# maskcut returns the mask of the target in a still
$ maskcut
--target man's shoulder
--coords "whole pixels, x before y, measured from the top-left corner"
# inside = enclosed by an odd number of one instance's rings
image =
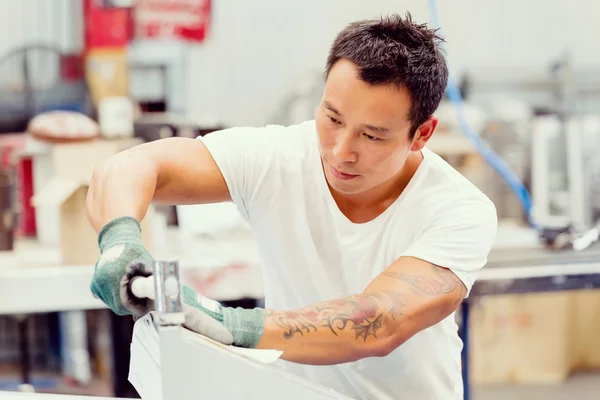
[[[301,156],[312,148],[316,148],[316,130],[314,121],[307,121],[294,125],[276,125],[272,124],[260,126],[235,126],[216,131],[199,138],[211,149],[222,148],[229,150],[234,149],[239,149],[239,153],[250,156],[256,154],[262,157],[267,155],[274,156],[279,155],[292,157],[296,154]]]
[[[421,211],[417,216],[422,223],[450,223],[447,221],[457,221],[461,220],[490,224],[497,219],[497,211],[495,205],[484,192],[439,156],[427,150],[423,153],[425,157],[423,172],[419,178],[407,207],[419,207]]]
[[[424,183],[425,188],[432,194],[438,194],[437,200],[448,205],[455,203],[470,202],[485,204],[488,206],[494,207],[493,203],[483,191],[453,167],[440,156],[426,149],[424,153],[428,164],[427,172],[427,176]]]
[[[424,155],[427,163],[418,185],[419,189],[415,191],[415,195],[407,206],[413,209],[419,209],[418,213],[411,214],[418,231],[422,233],[427,232],[437,244],[444,242],[446,246],[454,246],[459,249],[481,241],[482,248],[491,245],[496,234],[498,221],[496,208],[493,202],[476,186],[452,167],[440,157],[432,153]],[[444,239],[440,242],[436,242],[439,239]]]
[[[315,120],[306,120],[301,122],[293,124],[286,125],[274,124],[268,124],[263,127],[266,129],[273,129],[290,133],[306,133],[315,132],[316,129]]]
[[[308,134],[316,132],[315,121],[313,120],[309,120],[297,124],[289,125],[268,124],[258,126],[240,125],[229,127],[212,132],[203,137],[211,137],[222,135],[245,137],[260,137],[271,136],[276,137],[280,135],[297,135]],[[197,137],[201,139],[202,137]]]
[[[291,143],[297,144],[298,143],[313,143],[316,139],[316,128],[314,119],[291,125],[266,125],[264,128],[265,132],[269,132],[270,134],[278,136],[283,140],[279,142],[283,145]]]

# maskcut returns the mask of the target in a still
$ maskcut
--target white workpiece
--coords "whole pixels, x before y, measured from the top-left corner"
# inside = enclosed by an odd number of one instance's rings
[[[152,315],[148,314],[136,321],[132,341],[129,379],[143,400],[191,400],[200,397],[210,399],[272,399],[284,397],[289,400],[311,399],[350,400],[347,396],[282,369],[274,363],[282,353],[276,350],[238,348],[224,345],[192,332],[179,326],[157,326]],[[236,384],[231,386],[231,376],[236,376]],[[210,379],[198,381],[197,377],[210,376]]]
[[[104,308],[104,304],[91,295],[90,284],[94,269],[94,265],[68,266],[62,265],[59,251],[57,247],[41,245],[33,240],[16,240],[14,251],[0,252],[0,314],[37,313],[59,311],[80,310]],[[171,228],[167,234],[167,245],[164,252],[154,256],[158,258],[178,259],[182,268],[182,280],[201,291],[206,295],[218,300],[233,300],[246,297],[251,298],[261,298],[263,294],[259,260],[254,241],[250,236],[244,235],[217,240],[205,237],[183,236],[177,229]]]

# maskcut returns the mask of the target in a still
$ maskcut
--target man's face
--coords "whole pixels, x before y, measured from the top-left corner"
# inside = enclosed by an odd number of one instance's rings
[[[408,91],[399,89],[392,85],[372,86],[359,79],[357,67],[348,60],[340,60],[332,68],[328,77],[321,102],[317,111],[316,120],[320,150],[325,176],[330,186],[336,191],[343,194],[359,194],[379,186],[394,178],[401,170],[410,152],[412,145],[409,135],[411,124],[409,117],[411,101]]]

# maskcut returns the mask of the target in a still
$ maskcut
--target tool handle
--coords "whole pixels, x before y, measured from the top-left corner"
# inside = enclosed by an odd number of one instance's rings
[[[139,276],[131,279],[130,286],[131,291],[135,297],[142,299],[147,298],[154,300],[155,298],[155,291],[154,276],[145,277]]]
[[[148,277],[140,276],[132,277],[129,282],[128,292],[133,296],[142,299],[148,298],[154,300],[156,309],[157,321],[158,325],[171,326],[182,325],[185,321],[185,315],[183,311],[181,286],[179,280],[179,266],[178,261],[155,261],[153,268],[154,274]]]
[[[145,277],[141,276],[138,276],[131,279],[130,286],[131,291],[134,296],[141,299],[148,298],[154,300],[156,296],[155,281],[154,276]],[[174,276],[170,276],[165,279],[162,288],[165,295],[171,298],[176,297],[179,293],[179,286],[177,280]]]

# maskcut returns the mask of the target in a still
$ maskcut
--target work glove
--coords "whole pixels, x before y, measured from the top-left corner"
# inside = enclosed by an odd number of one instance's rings
[[[134,217],[118,217],[106,224],[101,230],[98,237],[98,242],[101,254],[96,264],[91,284],[91,290],[94,296],[100,299],[114,312],[119,315],[132,315],[139,317],[154,309],[154,305],[152,299],[137,299],[130,291],[129,284],[132,278],[137,276],[150,277],[153,271],[153,259],[143,245],[141,238],[141,225]]]
[[[255,348],[264,333],[264,309],[260,308],[249,309],[226,307],[211,299],[202,296],[189,287],[184,285],[182,289],[183,307],[185,318],[184,327],[195,332],[227,345],[249,348]]]

